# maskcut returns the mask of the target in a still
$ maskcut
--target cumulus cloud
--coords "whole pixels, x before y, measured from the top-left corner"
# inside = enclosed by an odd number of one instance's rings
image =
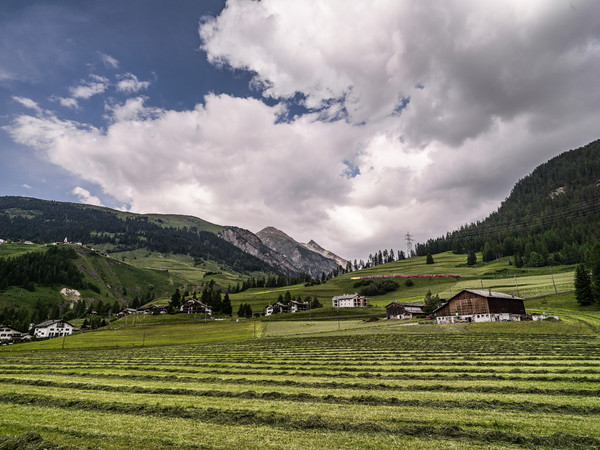
[[[96,75],[92,75],[90,81],[86,81],[76,86],[74,86],[69,89],[72,96],[74,98],[88,99],[95,95],[100,94],[106,91],[109,86],[109,80],[104,77]]]
[[[121,76],[117,84],[117,90],[122,92],[131,93],[135,93],[146,89],[150,86],[150,82],[146,81],[142,81],[138,80],[137,76],[131,73],[128,73]]]
[[[598,138],[600,103],[597,76],[600,71],[600,2],[575,0],[569,3],[538,1],[449,1],[438,3],[410,1],[349,2],[340,0],[292,2],[231,0],[217,17],[203,19],[199,31],[206,57],[215,64],[254,73],[253,87],[269,100],[210,94],[194,109],[177,111],[151,106],[152,99],[140,96],[106,106],[106,127],[65,120],[51,114],[18,116],[8,130],[15,141],[42,151],[49,160],[97,186],[133,211],[193,214],[216,223],[238,225],[255,231],[272,224],[300,240],[312,239],[348,258],[362,257],[379,248],[402,248],[406,230],[420,241],[488,215],[510,191],[512,184],[550,157]],[[70,91],[75,99],[104,92],[109,83],[105,79],[91,78]],[[136,93],[149,86],[132,74],[125,74],[115,86],[119,92]],[[299,113],[288,104],[301,97],[307,110]]]
[[[72,190],[72,194],[78,197],[78,198],[82,203],[99,206],[103,206],[101,200],[97,197],[93,195],[87,190],[78,186]]]
[[[74,98],[69,97],[51,96],[49,100],[58,102],[61,106],[66,107],[72,109],[78,109],[79,106],[77,100]]]

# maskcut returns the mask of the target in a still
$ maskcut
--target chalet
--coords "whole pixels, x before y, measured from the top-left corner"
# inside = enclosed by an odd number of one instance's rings
[[[310,310],[310,302],[306,302],[296,301],[293,300],[289,302],[290,310],[291,313],[295,313],[301,311],[305,311]]]
[[[22,339],[29,335],[21,332],[10,327],[5,325],[0,325],[0,342],[17,341]]]
[[[425,315],[422,309],[423,305],[407,303],[393,302],[385,306],[387,319],[411,319],[417,316],[421,316]]]
[[[160,305],[153,304],[146,306],[137,309],[136,313],[149,314],[167,314],[168,310],[168,307],[164,305]]]
[[[41,323],[33,327],[34,336],[37,338],[47,338],[60,337],[70,335],[74,332],[78,330],[71,324],[63,320],[59,319],[57,320],[49,320]]]
[[[512,295],[498,292],[466,289],[456,294],[443,304],[438,307],[434,312],[438,324],[461,322],[479,322],[502,321],[520,321],[526,315],[523,299]]]
[[[291,305],[280,302],[278,302],[272,305],[269,305],[266,307],[265,316],[269,316],[271,315],[283,313],[287,313],[291,312]]]
[[[121,318],[131,314],[135,314],[138,312],[137,309],[131,308],[124,308],[123,310],[118,313],[117,314],[117,318]]]
[[[192,298],[184,302],[180,307],[180,311],[190,314],[203,314],[212,315],[212,308],[204,303],[197,299]]]
[[[356,293],[354,294],[346,294],[339,296],[334,296],[332,299],[332,304],[333,308],[363,307],[369,306],[369,300],[365,297]]]

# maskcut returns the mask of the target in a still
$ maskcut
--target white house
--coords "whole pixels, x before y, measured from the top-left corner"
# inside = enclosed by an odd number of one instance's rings
[[[47,338],[60,337],[68,335],[71,335],[74,331],[78,331],[74,326],[63,320],[59,319],[57,320],[49,320],[45,322],[38,324],[33,327],[34,335],[37,338]]]
[[[332,304],[333,308],[338,308],[361,307],[365,307],[369,305],[369,300],[365,297],[356,293],[354,294],[346,294],[339,296],[334,296],[332,299]]]
[[[5,325],[0,325],[0,342],[3,342],[22,339],[26,334]]]

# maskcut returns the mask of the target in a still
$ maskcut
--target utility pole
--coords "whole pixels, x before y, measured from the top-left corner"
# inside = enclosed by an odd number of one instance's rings
[[[519,289],[518,286],[517,282],[516,273],[514,276],[515,284],[517,291],[517,296],[520,297]]]
[[[413,241],[411,236],[409,232],[407,231],[405,238],[407,249],[407,253],[408,251],[407,257],[411,257],[413,252],[413,244],[412,246]]]
[[[555,294],[557,294],[557,290],[555,282],[553,275],[553,273],[551,269],[551,265],[549,265],[549,268],[552,279],[555,292]]]

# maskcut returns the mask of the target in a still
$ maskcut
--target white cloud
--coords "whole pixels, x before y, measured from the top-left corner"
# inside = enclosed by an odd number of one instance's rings
[[[29,109],[35,110],[38,114],[42,114],[44,112],[42,108],[33,100],[28,98],[16,96],[11,97],[17,102],[23,106]]]
[[[131,93],[135,93],[148,88],[151,82],[145,81],[139,81],[137,77],[133,73],[128,73],[121,76],[117,84],[117,90],[122,92]]]
[[[59,102],[61,106],[66,107],[72,109],[78,109],[79,106],[77,100],[74,98],[69,97],[51,96],[49,100]]]
[[[95,95],[100,94],[106,91],[109,86],[109,82],[107,78],[101,76],[95,75],[91,75],[92,81],[87,81],[80,84],[69,89],[72,96],[74,98],[88,99]]]
[[[517,180],[550,157],[598,138],[600,103],[597,76],[600,71],[600,2],[574,0],[570,3],[538,1],[352,2],[337,0],[292,2],[231,0],[218,18],[204,21],[199,29],[209,61],[255,73],[253,85],[274,102],[212,94],[192,110],[173,111],[149,106],[151,100],[140,96],[106,106],[106,128],[61,119],[53,115],[19,116],[8,130],[15,141],[42,151],[50,161],[99,186],[103,192],[135,211],[192,214],[220,224],[238,225],[255,231],[270,224],[303,241],[313,239],[347,258],[359,258],[381,248],[402,249],[407,230],[420,242],[491,213]],[[285,122],[286,100],[300,94],[313,111]],[[105,92],[110,82],[94,76],[78,86],[80,94]],[[149,87],[129,73],[115,85],[120,92],[133,93]]]
[[[99,206],[103,206],[101,200],[97,197],[93,195],[87,190],[81,187],[77,186],[72,190],[72,194],[78,197],[79,201],[86,204],[94,205]]]
[[[110,55],[104,53],[100,53],[100,56],[104,64],[107,68],[117,69],[119,66],[119,61]]]
[[[27,184],[23,184],[22,187],[26,189],[32,189],[32,186],[31,186]]]

